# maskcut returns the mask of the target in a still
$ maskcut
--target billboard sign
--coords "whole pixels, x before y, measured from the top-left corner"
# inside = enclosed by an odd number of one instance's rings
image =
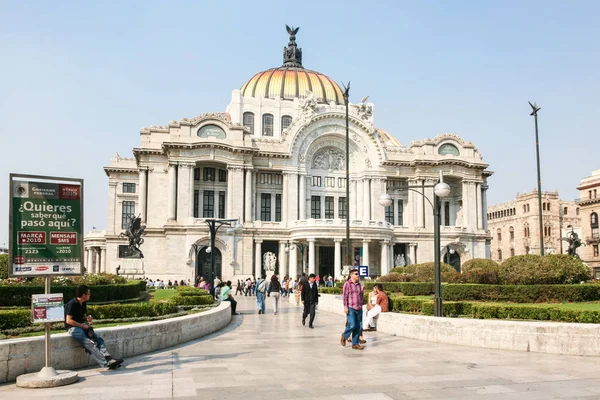
[[[50,294],[32,294],[32,323],[60,322],[64,321],[64,302],[62,293],[54,293]]]
[[[10,182],[9,255],[9,275],[14,277],[25,276],[77,275],[83,274],[83,180],[79,179],[10,174]]]

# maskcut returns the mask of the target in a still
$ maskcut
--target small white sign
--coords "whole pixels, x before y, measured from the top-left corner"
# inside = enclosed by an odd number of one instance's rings
[[[58,322],[64,322],[64,302],[62,293],[52,293],[50,294],[36,294],[32,295],[32,322],[35,323]]]
[[[368,271],[369,266],[359,266],[358,268],[359,276],[364,278],[369,276]]]

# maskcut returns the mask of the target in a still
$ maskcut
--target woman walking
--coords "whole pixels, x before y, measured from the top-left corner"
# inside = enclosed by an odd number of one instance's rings
[[[281,285],[278,280],[277,275],[273,275],[270,282],[267,296],[269,297],[273,296],[273,305],[274,315],[277,315],[281,293]]]

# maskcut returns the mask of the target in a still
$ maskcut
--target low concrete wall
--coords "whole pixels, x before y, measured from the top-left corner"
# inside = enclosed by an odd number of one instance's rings
[[[95,332],[104,339],[107,348],[111,354],[116,357],[125,358],[167,348],[196,339],[220,330],[229,324],[231,320],[230,302],[225,302],[211,310],[186,316],[169,319],[119,327],[99,328]],[[17,376],[25,373],[38,372],[44,365],[44,336],[29,338],[4,340],[0,341],[0,383],[16,380]],[[52,351],[52,366],[56,369],[70,370],[96,364],[77,342],[66,333],[52,335],[51,341]]]
[[[443,318],[397,313],[381,313],[378,319],[377,331],[402,337],[424,341],[496,349],[537,352],[542,353],[584,356],[600,356],[600,324],[590,324],[496,320],[456,318]],[[322,294],[319,300],[319,310],[344,315],[341,295],[328,295]]]

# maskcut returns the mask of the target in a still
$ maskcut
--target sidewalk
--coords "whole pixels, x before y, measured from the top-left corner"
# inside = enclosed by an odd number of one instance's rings
[[[314,330],[301,326],[301,309],[284,301],[282,310],[275,316],[272,312],[271,299],[267,297],[267,314],[257,315],[255,297],[238,297],[238,310],[243,314],[233,317],[232,323],[224,330],[194,342],[167,350],[127,359],[123,369],[109,372],[94,368],[79,371],[80,382],[65,387],[48,389],[21,389],[12,384],[0,385],[0,399],[125,399],[129,400],[154,398],[203,399],[346,399],[350,400],[381,399],[600,399],[600,372],[597,367],[600,359],[490,350],[476,348],[452,346],[409,340],[378,333],[365,333],[369,343],[364,351],[352,350],[349,345],[342,347],[338,342],[345,323],[344,317],[317,311]]]

